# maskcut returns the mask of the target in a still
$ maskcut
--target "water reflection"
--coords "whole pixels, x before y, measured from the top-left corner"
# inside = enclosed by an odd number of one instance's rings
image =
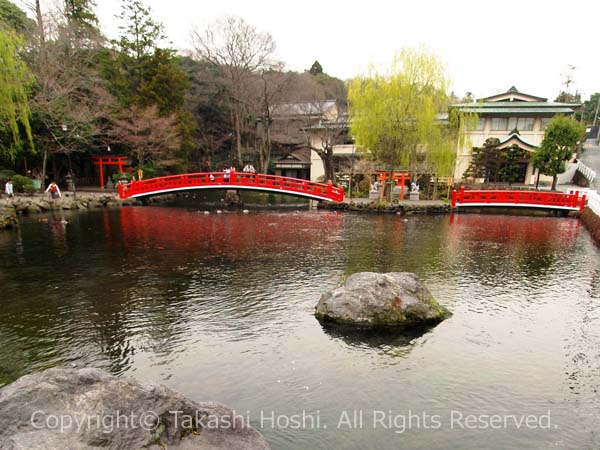
[[[385,352],[392,353],[396,356],[400,354],[407,355],[416,341],[432,329],[432,327],[417,327],[409,329],[357,329],[347,325],[331,323],[332,322],[324,323],[322,321],[321,326],[324,332],[332,338],[340,340],[350,347],[365,348],[369,347],[375,349],[381,350]]]
[[[198,400],[212,399],[232,404],[240,410],[320,410],[324,418],[338,418],[340,408],[463,410],[472,413],[507,411],[544,414],[550,408],[559,428],[544,435],[528,432],[476,435],[442,429],[434,435],[412,431],[400,437],[407,448],[541,448],[565,442],[564,448],[598,448],[596,438],[590,430],[597,429],[599,366],[598,250],[575,219],[464,215],[408,218],[316,212],[285,212],[206,214],[178,208],[149,207],[48,216],[48,222],[25,221],[18,232],[0,233],[0,385],[22,374],[56,365],[92,366],[167,384]],[[321,326],[312,313],[321,293],[339,284],[345,275],[359,271],[411,271],[423,278],[435,297],[455,314],[435,328],[410,334],[380,335]],[[399,436],[369,430],[353,433],[330,431],[263,430],[273,448],[300,449],[362,448],[397,449]],[[62,216],[69,222],[58,227]]]

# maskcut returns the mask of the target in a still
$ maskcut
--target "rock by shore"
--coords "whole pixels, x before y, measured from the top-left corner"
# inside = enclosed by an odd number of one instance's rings
[[[318,319],[323,321],[369,328],[378,327],[397,327],[402,328],[437,324],[452,314],[435,300],[427,288],[415,274],[404,272],[381,273],[363,272],[354,274],[347,278],[342,285],[322,295],[315,309],[315,314]]]
[[[64,369],[54,368],[32,375],[24,376],[12,384],[0,389],[0,448],[4,450],[93,450],[97,449],[116,450],[160,449],[193,450],[268,450],[269,446],[259,432],[253,428],[226,406],[211,402],[194,402],[162,385],[141,383],[132,379],[119,378],[97,369]]]

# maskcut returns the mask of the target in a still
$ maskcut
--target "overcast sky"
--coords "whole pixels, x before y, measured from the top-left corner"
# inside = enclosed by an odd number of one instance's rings
[[[579,90],[585,100],[594,92],[600,91],[600,0],[575,0],[557,2],[536,0],[504,0],[495,2],[480,0],[371,0],[359,2],[332,0],[304,0],[300,1],[270,0],[144,0],[152,9],[154,19],[161,21],[174,47],[178,49],[191,48],[190,31],[194,26],[201,28],[223,15],[237,14],[259,30],[271,33],[277,44],[278,57],[292,70],[308,69],[316,58],[327,73],[345,80],[367,71],[370,64],[383,69],[388,67],[395,51],[403,47],[425,44],[438,53],[447,66],[454,90],[459,96],[470,90],[476,98],[502,92],[514,84],[520,91],[554,99],[560,90],[570,66],[574,66],[572,91]],[[112,39],[118,32],[115,16],[120,10],[121,0],[97,0],[97,12],[103,31]]]

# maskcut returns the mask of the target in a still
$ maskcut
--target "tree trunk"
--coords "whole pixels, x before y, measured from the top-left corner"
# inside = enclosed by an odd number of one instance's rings
[[[391,204],[392,200],[393,188],[394,179],[393,181],[393,166],[391,166],[389,172],[389,174],[388,179],[386,184],[389,183],[388,200]],[[384,185],[384,191],[385,189],[385,183]]]
[[[41,1],[37,0],[35,2],[36,16],[37,26],[40,40],[41,44],[45,42],[45,31],[43,22],[43,18],[41,10],[40,2]]]
[[[539,169],[537,169],[537,173],[536,180],[535,189],[538,190],[539,183],[540,179],[540,176],[541,174]]]
[[[270,130],[270,120],[267,116],[266,134],[265,149],[263,172],[263,173],[267,174],[270,162],[271,151],[272,149],[272,144]]]
[[[45,184],[46,171],[47,161],[47,149],[44,149],[42,165],[41,182],[41,191],[44,192],[46,187]]]
[[[234,112],[235,127],[236,141],[236,145],[237,157],[239,165],[242,165],[243,161],[242,162],[242,157],[241,150],[242,152],[241,131],[241,124],[240,113],[237,106]]]
[[[322,153],[322,158],[324,166],[325,177],[326,181],[327,181],[331,180],[333,184],[335,176],[333,165],[333,156],[332,152],[325,151],[327,152]]]
[[[551,189],[552,191],[556,190],[557,179],[558,175],[556,173],[553,177],[553,179]]]

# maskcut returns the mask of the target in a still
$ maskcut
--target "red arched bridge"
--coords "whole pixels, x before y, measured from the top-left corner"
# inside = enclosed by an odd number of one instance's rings
[[[568,193],[564,193],[543,191],[522,191],[500,190],[466,190],[462,186],[459,191],[453,191],[451,204],[453,208],[472,207],[512,207],[535,208],[572,211],[583,210],[586,204],[586,194],[582,195],[577,191],[572,191]]]
[[[335,186],[330,183],[321,183],[300,179],[262,174],[257,174],[233,171],[228,175],[223,172],[185,174],[153,178],[118,185],[120,199],[137,198],[195,189],[241,189],[299,196],[321,201],[343,202],[344,192],[343,188]]]

